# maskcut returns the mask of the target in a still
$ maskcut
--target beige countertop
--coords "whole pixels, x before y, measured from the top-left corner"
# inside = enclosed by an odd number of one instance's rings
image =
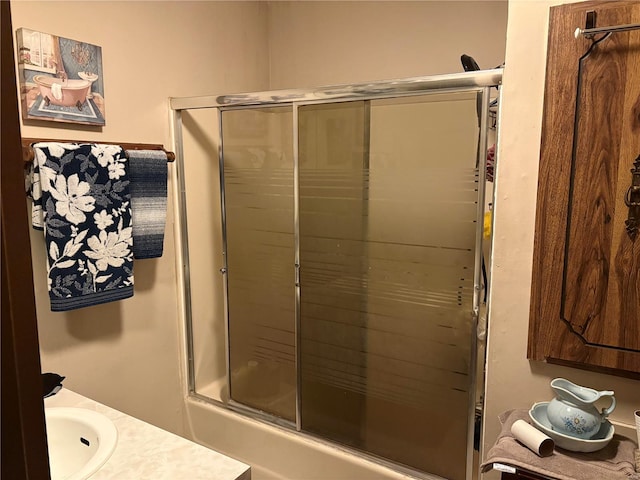
[[[251,480],[250,466],[154,426],[63,388],[55,395],[45,399],[45,408],[54,407],[76,407],[95,411],[104,415],[113,421],[118,431],[118,442],[112,455],[100,469],[91,476],[91,480],[142,480],[146,479],[161,480]]]

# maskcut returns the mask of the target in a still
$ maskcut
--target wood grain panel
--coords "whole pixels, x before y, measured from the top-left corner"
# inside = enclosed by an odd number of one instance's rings
[[[615,33],[596,45],[582,63],[582,83],[578,89],[578,69],[580,57],[589,50],[592,40],[572,36],[577,26],[584,29],[587,10],[597,11],[597,27],[638,22],[640,3],[615,1],[611,2],[587,2],[551,8],[537,209],[528,351],[529,358],[599,370],[640,378],[640,238],[634,242],[627,236],[624,228],[627,212],[623,195],[632,180],[628,169],[640,151],[640,136],[637,132],[640,112],[639,32]]]
[[[577,333],[582,334],[588,325],[602,316],[606,301],[609,266],[609,248],[612,236],[612,220],[614,212],[619,150],[618,146],[622,122],[622,104],[624,99],[615,93],[626,79],[623,35],[610,35],[595,46],[590,54],[579,62],[579,90],[575,115],[574,150],[571,160],[572,170],[569,188],[570,193],[566,244],[565,249],[565,278],[563,284],[563,317]],[[612,19],[615,25],[619,22],[618,15]]]
[[[621,148],[625,138],[631,134],[625,121],[633,106],[627,104],[626,86],[633,87],[633,82],[628,84],[627,70],[633,58],[629,32],[607,35],[592,47],[591,53],[580,61],[579,84],[575,122],[574,150],[570,183],[569,218],[565,251],[565,276],[563,286],[562,318],[588,343],[638,350],[640,338],[622,335],[640,316],[640,305],[629,302],[629,296],[637,298],[637,289],[640,285],[629,281],[634,264],[633,245],[624,228],[625,211],[624,192],[618,185],[629,185],[629,175],[618,175],[634,156],[625,155]],[[630,17],[630,7],[605,12],[598,20],[611,25],[620,24]],[[626,255],[626,260],[619,263],[618,268],[612,265],[618,245]],[[606,318],[616,318],[618,322],[607,322]],[[617,288],[621,281],[625,284],[623,289]]]
[[[634,161],[640,154],[640,79],[640,29],[623,35],[627,39],[626,74],[616,97],[622,99],[621,126],[621,134],[619,138],[619,164],[615,194],[614,216],[612,221],[613,235],[609,253],[611,264],[609,272],[605,314],[591,323],[584,333],[585,340],[589,343],[616,346],[636,351],[640,351],[640,238],[632,240],[626,232],[624,223],[628,216],[628,208],[623,201],[632,179],[631,170]],[[628,12],[632,23],[640,23],[640,7]],[[620,319],[613,323],[607,319]]]

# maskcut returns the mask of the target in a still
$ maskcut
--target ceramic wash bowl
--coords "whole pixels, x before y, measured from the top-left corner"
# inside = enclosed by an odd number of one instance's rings
[[[540,402],[534,404],[528,414],[536,427],[554,440],[557,447],[576,452],[593,452],[606,447],[613,437],[615,430],[613,425],[607,420],[603,422],[597,433],[590,439],[582,439],[564,434],[553,430],[547,415],[547,407],[550,402]]]
[[[112,421],[103,415],[91,410],[79,408],[53,408],[45,408],[45,413],[51,480],[83,480],[88,478],[98,470],[110,457],[116,446],[118,435],[117,430]]]

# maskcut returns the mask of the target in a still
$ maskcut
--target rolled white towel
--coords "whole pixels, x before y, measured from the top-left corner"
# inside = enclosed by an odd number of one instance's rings
[[[51,87],[51,91],[53,96],[56,100],[62,100],[62,85],[58,83],[53,83]]]

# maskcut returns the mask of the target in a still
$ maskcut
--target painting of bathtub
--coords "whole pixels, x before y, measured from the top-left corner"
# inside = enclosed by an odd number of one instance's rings
[[[74,106],[82,111],[82,105],[86,99],[91,82],[84,80],[76,80],[72,79],[62,80],[47,76],[37,75],[33,78],[39,89],[39,91],[46,105],[52,104],[61,106],[70,107]]]
[[[102,50],[99,46],[25,28],[16,30],[22,116],[24,120],[40,120],[103,126],[105,122],[105,103],[102,64]]]

